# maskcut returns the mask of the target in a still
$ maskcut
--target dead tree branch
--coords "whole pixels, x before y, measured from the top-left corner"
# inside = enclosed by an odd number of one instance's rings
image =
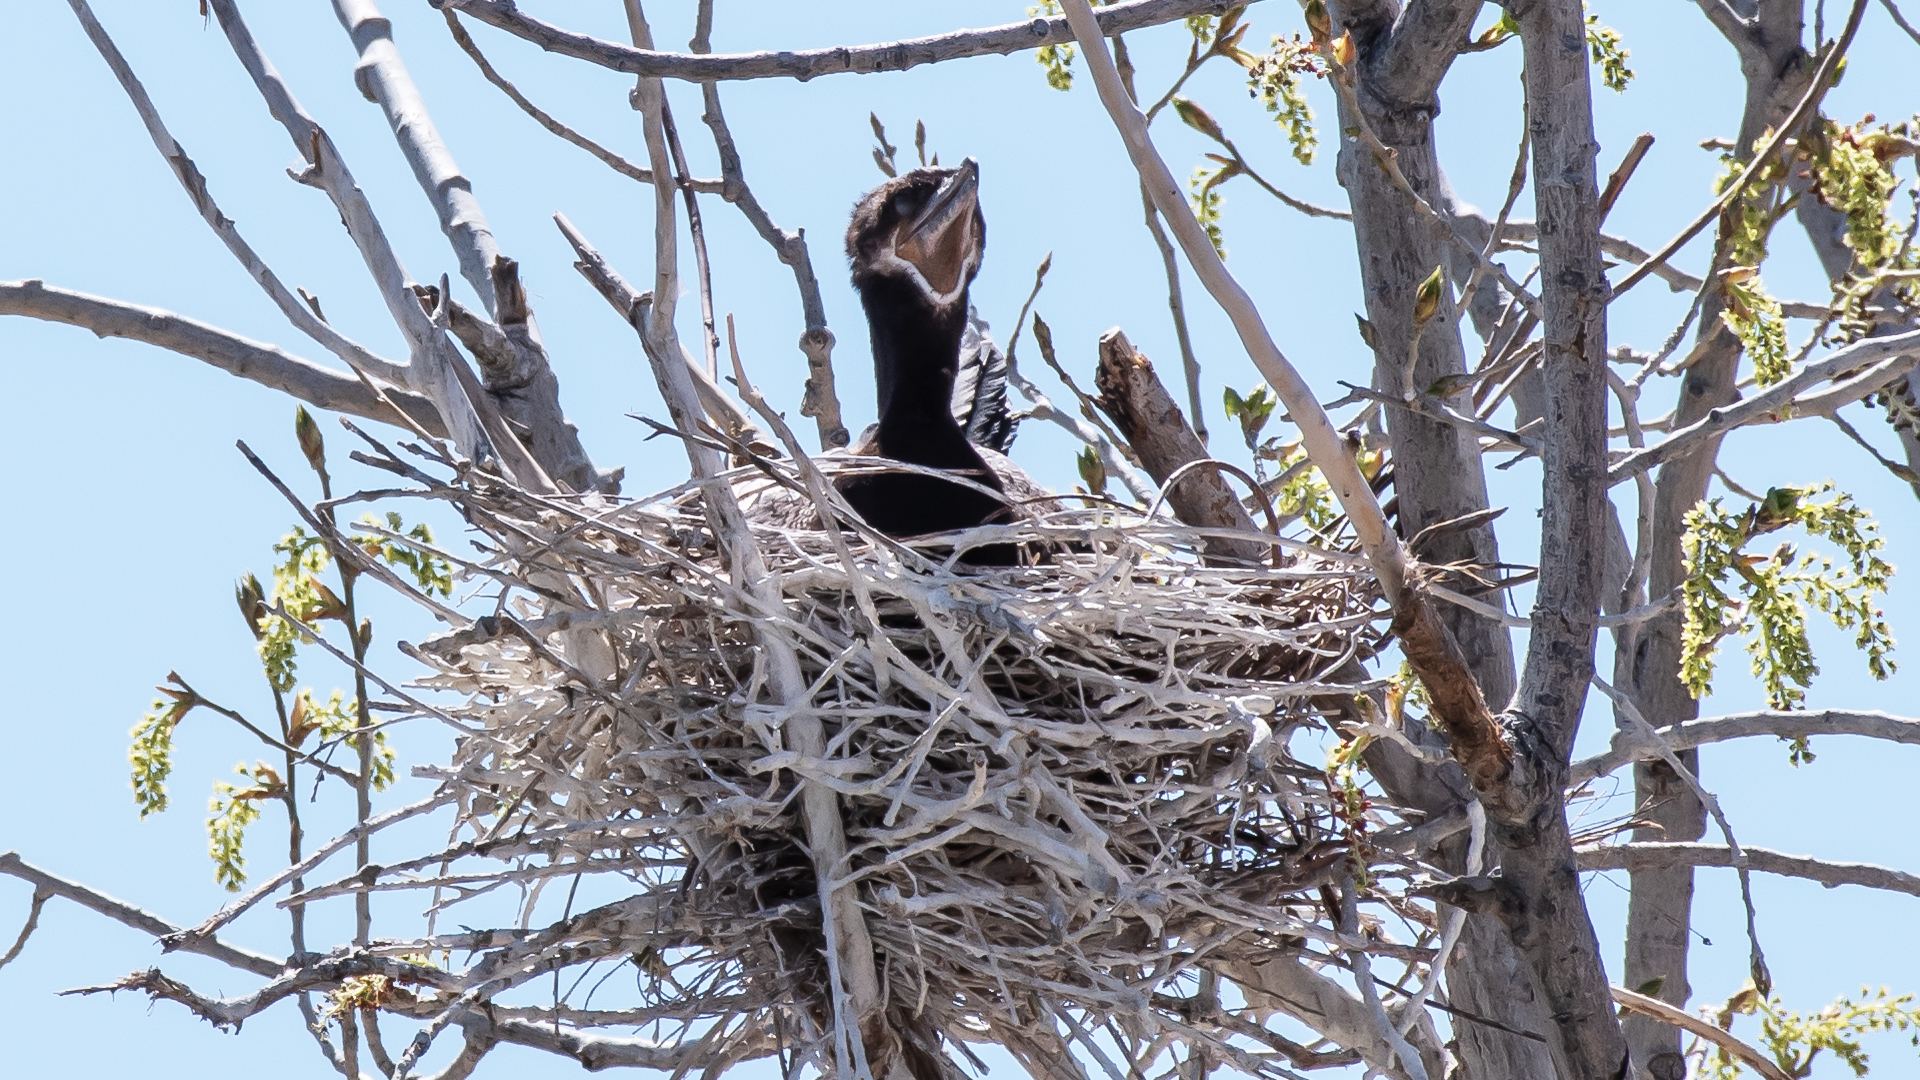
[[[1096,384],[1101,393],[1094,401],[1114,422],[1149,474],[1162,486],[1186,466],[1209,458],[1205,447],[1154,370],[1152,363],[1134,347],[1117,327],[1101,335]],[[1258,529],[1222,473],[1202,468],[1183,478],[1166,494],[1181,521],[1194,525],[1257,533]],[[1215,556],[1256,566],[1266,553],[1264,545],[1226,539],[1210,541],[1208,551]]]
[[[23,316],[80,327],[101,336],[138,341],[197,359],[236,376],[282,392],[315,407],[405,427],[405,421],[395,415],[387,401],[437,437],[446,432],[432,401],[396,387],[383,388],[384,400],[365,381],[223,329],[164,310],[48,286],[37,279],[0,283],[0,314]]]
[[[925,64],[984,55],[1005,54],[1075,41],[1065,18],[1037,18],[1021,23],[869,45],[806,50],[732,54],[686,55],[631,48],[556,27],[523,13],[511,0],[439,0],[435,7],[451,7],[478,20],[539,45],[542,49],[633,75],[701,82],[770,78],[810,79],[828,74],[900,71]],[[1218,14],[1256,0],[1131,0],[1102,8],[1098,16],[1099,33],[1109,36],[1201,15]]]
[[[1920,745],[1920,720],[1872,711],[1817,710],[1813,711],[1761,711],[1695,719],[1658,729],[1656,733],[1669,749],[1678,751],[1735,739],[1769,735],[1788,740],[1829,735],[1854,735],[1907,745]],[[1653,760],[1662,754],[1658,745],[1623,734],[1609,751],[1574,763],[1568,781],[1575,786],[1596,779],[1634,761]]]
[[[179,928],[144,910],[38,868],[21,860],[17,852],[0,852],[0,873],[31,883],[36,891],[63,898],[158,939],[177,933]],[[183,945],[183,950],[205,956],[235,968],[270,977],[279,975],[285,968],[285,961],[208,937]]]
[[[1920,897],[1920,876],[1873,864],[1828,861],[1742,845],[1738,850],[1726,845],[1683,842],[1639,841],[1578,849],[1579,866],[1582,871],[1666,869],[1677,867],[1720,867],[1739,868],[1814,881],[1828,888],[1850,884]]]

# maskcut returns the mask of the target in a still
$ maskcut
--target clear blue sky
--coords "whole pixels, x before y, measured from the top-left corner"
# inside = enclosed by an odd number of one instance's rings
[[[139,822],[127,793],[125,737],[169,669],[233,706],[265,711],[249,642],[228,593],[237,572],[263,571],[291,513],[232,448],[241,437],[290,474],[298,472],[287,399],[179,357],[69,328],[7,318],[0,327],[10,409],[0,433],[0,556],[9,588],[1,672],[0,848],[186,923],[223,903],[206,858],[202,808],[209,784],[260,749],[199,713],[181,730],[170,814]],[[849,205],[876,181],[866,114],[876,110],[908,156],[916,118],[943,159],[979,158],[990,243],[974,300],[1004,336],[1044,254],[1056,256],[1041,310],[1075,371],[1090,372],[1097,333],[1117,323],[1169,373],[1178,370],[1158,259],[1141,227],[1133,175],[1090,89],[1049,91],[1030,55],[962,61],[900,74],[726,86],[724,96],[751,182],[781,224],[807,228],[835,334],[841,391],[854,430],[873,416],[865,333],[838,249]],[[64,4],[11,3],[0,45],[0,281],[25,278],[171,309],[321,360],[320,351],[291,331],[198,219]],[[424,2],[386,0],[399,46],[507,252],[520,260],[572,415],[599,464],[625,464],[632,495],[676,483],[685,462],[624,414],[661,412],[632,335],[578,277],[548,215],[563,210],[635,281],[650,271],[651,194],[540,132],[480,79]],[[203,27],[193,4],[100,0],[96,7],[225,209],[285,280],[319,294],[332,321],[388,356],[405,353],[322,195],[285,179],[296,157],[214,28]],[[145,939],[56,900],[22,958],[0,973],[0,1044],[15,1075],[328,1075],[285,1007],[255,1019],[238,1040],[138,996],[54,998],[59,988],[108,981],[159,959]],[[1703,206],[1717,159],[1694,144],[1735,130],[1740,94],[1735,57],[1692,6],[1664,0],[1609,0],[1595,9],[1624,35],[1638,80],[1598,101],[1603,171],[1643,129],[1660,139],[1608,224],[1649,247],[1664,241]],[[1920,870],[1912,823],[1920,750],[1816,740],[1819,761],[1795,771],[1770,741],[1708,748],[1703,771],[1747,844]],[[1348,314],[1361,308],[1349,230],[1289,212],[1240,181],[1226,188],[1229,265],[1260,301],[1281,345],[1330,400],[1370,364]],[[307,106],[339,143],[417,280],[456,269],[382,118],[350,85],[355,53],[325,3],[247,5],[258,37]],[[1760,925],[1778,985],[1791,1005],[1809,1009],[1865,983],[1920,989],[1915,900],[1757,878]],[[722,51],[873,41],[1023,18],[1024,0],[924,3],[721,2],[714,39]],[[736,313],[745,360],[772,400],[798,404],[800,320],[789,274],[730,207],[707,202],[719,311]],[[1920,536],[1914,495],[1822,426],[1809,423],[1735,437],[1723,459],[1746,487],[1834,478],[1877,513],[1901,563]],[[1517,46],[1461,59],[1443,92],[1442,155],[1454,187],[1474,203],[1498,206],[1519,132]],[[630,156],[644,156],[622,77],[542,54],[480,26],[473,31],[499,67],[549,109]],[[1330,155],[1303,169],[1227,68],[1215,67],[1193,87],[1265,173],[1296,196],[1343,206]],[[1911,109],[1915,46],[1874,6],[1830,114]],[[1701,1001],[1723,997],[1742,981],[1746,954],[1731,871],[1703,871],[1693,980]],[[1914,711],[1915,675],[1874,685],[1846,640],[1823,631],[1813,704]],[[1190,282],[1189,305],[1221,451],[1218,387],[1257,382],[1227,323]],[[1650,283],[1612,312],[1612,341],[1654,348],[1687,302]],[[1767,279],[1781,296],[1825,298],[1803,240],[1789,222]],[[1026,425],[1015,457],[1056,486],[1072,482],[1071,447],[1047,427]],[[1135,35],[1143,87],[1162,87],[1185,52],[1182,29]],[[540,15],[612,39],[623,33],[618,3],[527,5]],[[387,672],[410,672],[390,643],[429,632],[410,612],[376,608],[377,654]],[[1588,885],[1604,943],[1617,951],[1625,893],[1602,876]],[[246,992],[254,980],[188,957],[164,962],[205,991]],[[1758,705],[1739,655],[1728,656],[1709,714]],[[694,89],[669,90],[699,173],[712,173]],[[506,1048],[486,1075],[571,1076],[572,1064]],[[653,4],[657,40],[671,48],[689,37],[691,4]],[[1207,148],[1188,130],[1161,124],[1157,137],[1178,173]],[[1898,578],[1888,608],[1896,633],[1920,634],[1915,584]],[[1293,5],[1260,3],[1252,43],[1301,28]],[[1496,473],[1496,501],[1534,506],[1538,472]],[[27,908],[28,888],[0,879],[0,950]],[[235,940],[283,951],[283,926],[264,916],[234,926]],[[441,735],[423,728],[399,736],[403,764],[439,754]],[[274,865],[278,811],[270,811],[253,844],[256,868]],[[1904,1044],[1882,1041],[1875,1058],[1887,1076],[1914,1068]],[[1604,745],[1611,717],[1591,708],[1582,749]],[[1885,427],[1856,408],[1854,421],[1887,446]],[[697,304],[687,299],[681,332],[696,341]],[[308,678],[325,687],[340,680],[315,660]],[[1506,556],[1531,559],[1516,526]],[[1333,111],[1325,86],[1312,87],[1317,112]],[[1703,246],[1678,260],[1697,272]],[[315,941],[342,939],[324,920]]]

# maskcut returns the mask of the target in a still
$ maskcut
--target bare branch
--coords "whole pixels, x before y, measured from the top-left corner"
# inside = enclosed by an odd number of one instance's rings
[[[1156,482],[1164,485],[1191,464],[1208,459],[1207,451],[1145,356],[1135,349],[1122,331],[1115,327],[1101,336],[1096,382],[1101,394],[1094,402],[1114,421]],[[1259,530],[1222,474],[1205,470],[1181,478],[1164,490],[1179,519],[1191,525],[1218,527],[1251,533]],[[1264,553],[1264,544],[1221,539],[1208,542],[1209,555],[1256,566]]]
[[[652,296],[636,291],[562,214],[554,214],[554,220],[577,254],[576,269],[644,339],[647,312]],[[707,375],[706,371],[682,353],[702,410],[732,436],[749,445],[766,441],[739,403]]]
[[[84,0],[69,0],[76,17],[128,96],[154,144],[189,195],[197,211],[230,252],[293,325],[354,368],[392,383],[404,385],[409,377],[402,366],[377,355],[338,333],[314,310],[294,295],[241,237],[234,222],[222,213],[208,190],[206,180],[165,126],[150,98],[125,59]]]
[[[499,74],[474,42],[453,10],[443,10],[447,25],[456,43],[473,61],[487,81],[499,89],[525,113],[548,132],[584,150],[617,172],[639,182],[651,184],[654,178],[651,170],[638,166],[561,122],[526,98],[513,83]],[[696,179],[692,181],[695,190],[704,193],[719,194],[723,188],[719,180]]]
[[[1817,711],[1759,711],[1690,720],[1658,729],[1657,734],[1675,752],[1734,739],[1768,735],[1789,739],[1829,735],[1855,735],[1908,745],[1920,745],[1920,720],[1873,711],[1821,710]],[[1573,787],[1608,774],[1629,763],[1661,757],[1660,747],[1638,739],[1616,739],[1617,746],[1603,753],[1573,764],[1568,781]]]
[[[454,248],[462,273],[501,328],[507,345],[504,361],[481,365],[492,402],[473,402],[494,444],[523,483],[533,482],[527,473],[538,471],[560,478],[576,491],[606,486],[580,444],[577,431],[560,410],[557,384],[513,260],[503,256],[471,186],[436,129],[392,39],[390,22],[380,14],[372,0],[334,0],[335,13],[360,53],[354,80],[363,94],[380,105],[422,191],[434,207],[442,229]],[[519,436],[505,425],[492,422],[489,411],[509,412],[526,433],[526,451],[538,464],[537,471],[513,461]]]
[[[469,456],[480,457],[486,444],[476,413],[483,403],[465,401],[466,394],[453,370],[464,363],[422,309],[407,277],[366,197],[326,132],[303,110],[250,33],[233,0],[207,0],[237,57],[241,60],[275,118],[280,121],[308,167],[295,178],[324,190],[336,207],[394,321],[408,341],[412,359],[404,377],[409,387],[433,399],[456,445]]]
[[[142,909],[105,895],[78,883],[54,875],[22,861],[16,852],[0,852],[0,873],[26,881],[34,886],[37,894],[41,892],[60,897],[156,938],[161,938],[178,932],[179,928]],[[203,939],[184,945],[183,949],[259,975],[276,976],[284,970],[286,964],[282,960],[231,945],[217,939]]]
[[[1765,1080],[1791,1080],[1787,1073],[1762,1052],[1705,1020],[1660,1000],[1618,987],[1612,987],[1611,992],[1613,1000],[1626,1009],[1638,1012],[1684,1029],[1724,1049],[1753,1069]]]
[[[193,945],[206,939],[285,884],[295,881],[319,866],[336,853],[385,827],[436,809],[452,801],[452,795],[439,794],[425,800],[385,812],[357,825],[317,848],[302,861],[286,868],[227,905],[199,924],[189,929],[169,932],[162,940],[163,949],[194,951]]]
[[[391,25],[370,0],[333,0],[334,12],[359,53],[353,80],[363,96],[380,105],[420,186],[435,209],[441,227],[455,251],[462,273],[491,313],[496,308],[491,266],[501,252],[470,185],[437,131],[391,37]]]
[[[29,912],[14,943],[0,959],[0,968],[3,968],[18,957],[38,925],[39,918],[47,900],[54,896],[52,892],[42,887],[36,887],[32,895]]]
[[[175,1001],[217,1027],[232,1028],[289,996],[306,991],[337,986],[350,977],[379,974],[407,983],[449,986],[456,985],[454,977],[439,969],[402,959],[373,956],[356,949],[283,971],[277,964],[272,979],[252,994],[228,999],[206,997],[155,969],[135,972],[112,984],[80,988],[63,992],[70,996],[138,989],[153,998]]]
[[[1327,478],[1389,598],[1399,605],[1408,585],[1407,558],[1350,451],[1306,381],[1279,350],[1251,298],[1229,272],[1198,223],[1179,186],[1152,143],[1142,114],[1125,92],[1102,35],[1114,32],[1098,24],[1086,0],[1064,0],[1063,7],[1095,80],[1101,98],[1159,212],[1173,232],[1198,277],[1229,316],[1251,358],[1289,410],[1309,456]]]
[[[1897,25],[1913,39],[1916,44],[1920,44],[1920,31],[1907,21],[1893,0],[1881,0],[1881,2]]]
[[[1674,432],[1659,443],[1625,456],[1609,468],[1607,479],[1610,486],[1660,464],[1701,442],[1750,424],[1783,422],[1797,417],[1819,415],[1861,399],[1898,380],[1920,362],[1920,329],[1884,337],[1862,339],[1842,348],[1753,397],[1712,410],[1695,423]],[[1827,391],[1801,399],[1798,395],[1816,385],[1845,376],[1851,376]]]
[[[804,326],[798,344],[810,367],[799,412],[814,419],[820,447],[824,450],[846,446],[851,439],[842,417],[831,360],[835,339],[827,324],[825,311],[803,230],[788,231],[780,227],[760,204],[745,180],[741,157],[722,110],[717,83],[703,84],[703,120],[712,134],[722,172],[722,196],[737,207],[780,260],[792,270],[801,303]],[[698,34],[691,46],[695,54],[706,54],[711,26],[711,0],[703,0]]]
[[[191,357],[314,406],[391,424],[406,425],[365,382],[277,348],[168,311],[48,286],[36,279],[0,283],[0,314],[24,316],[83,328],[101,336],[138,341]],[[445,429],[433,404],[424,397],[396,388],[383,388],[386,399],[435,436],[444,436]]]
[[[630,74],[702,82],[766,78],[810,79],[828,74],[900,71],[925,64],[976,56],[1012,53],[1075,40],[1064,18],[1036,18],[1027,22],[863,46],[737,54],[686,55],[631,48],[556,27],[525,14],[510,0],[440,0],[436,6],[449,7],[536,44],[543,49]],[[1103,8],[1097,17],[1101,35],[1108,36],[1204,14],[1218,14],[1256,0],[1131,0]]]
[[[1797,132],[1802,122],[1817,113],[1818,104],[1833,83],[1833,73],[1841,58],[1845,55],[1864,14],[1867,0],[1855,0],[1841,38],[1822,60],[1805,94],[1785,121],[1776,127],[1745,168],[1698,217],[1649,259],[1638,266],[1612,287],[1616,299],[1650,273],[1652,268],[1670,257],[1713,221],[1744,192],[1746,188],[1769,164],[1786,139]]]
[[[1737,851],[1729,846],[1699,843],[1643,841],[1579,849],[1578,854],[1580,870],[1639,870],[1684,867],[1744,867],[1751,870],[1814,881],[1831,888],[1841,885],[1854,885],[1920,896],[1920,876],[1872,864],[1833,862],[1742,845]]]

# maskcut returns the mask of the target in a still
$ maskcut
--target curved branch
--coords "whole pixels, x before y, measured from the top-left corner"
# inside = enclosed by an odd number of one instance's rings
[[[465,365],[422,307],[409,279],[368,200],[325,130],[304,110],[257,43],[232,0],[208,0],[211,11],[274,118],[279,121],[308,166],[294,178],[324,191],[336,208],[392,318],[409,343],[411,362],[405,370],[409,388],[428,395],[440,410],[452,438],[464,454],[480,457],[486,442],[477,412],[485,403],[469,401],[454,368]]]
[[[1757,1072],[1765,1080],[1792,1080],[1783,1070],[1762,1052],[1707,1021],[1658,999],[1614,986],[1610,995],[1623,1009],[1649,1016],[1686,1030],[1724,1049]]]
[[[454,251],[462,273],[499,327],[501,348],[491,356],[476,354],[491,402],[473,402],[490,438],[519,479],[531,486],[527,473],[538,471],[560,479],[578,491],[605,485],[560,407],[557,382],[514,261],[504,256],[468,180],[437,130],[391,36],[391,24],[369,0],[333,0],[334,11],[359,53],[353,79],[363,95],[379,104],[401,149]],[[523,468],[514,442],[519,438],[539,469]],[[515,433],[493,413],[505,413],[525,434]],[[466,366],[453,356],[456,377]],[[461,386],[473,397],[469,379],[460,378]]]
[[[638,182],[652,184],[654,179],[652,170],[634,164],[627,159],[567,126],[524,96],[514,84],[499,73],[478,47],[452,10],[443,11],[450,32],[456,43],[475,64],[485,80],[502,91],[516,106],[548,132],[585,151],[615,171]],[[722,183],[717,180],[696,179],[691,182],[697,192],[712,194],[722,193]]]
[[[1796,133],[1802,121],[1818,114],[1818,106],[1827,90],[1833,85],[1833,74],[1847,51],[1860,24],[1868,0],[1855,0],[1848,21],[1838,42],[1826,55],[1813,77],[1805,94],[1783,123],[1777,126],[1740,175],[1727,185],[1710,205],[1690,224],[1647,261],[1641,263],[1612,287],[1616,299],[1651,272],[1653,267],[1669,258],[1708,225],[1717,220],[1723,211],[1742,195],[1746,188],[1767,166],[1786,138]]]
[[[401,383],[408,377],[403,366],[377,355],[339,333],[293,294],[241,236],[234,222],[225,216],[212,198],[205,177],[168,130],[143,85],[84,0],[68,0],[79,22],[127,95],[156,148],[186,190],[196,210],[240,264],[294,326],[354,368],[390,382]]]
[[[1710,411],[1695,423],[1670,434],[1664,441],[1628,455],[1609,467],[1607,481],[1611,486],[1664,462],[1701,441],[1749,424],[1782,422],[1796,415],[1817,415],[1865,397],[1900,378],[1920,360],[1920,328],[1885,337],[1863,339],[1838,350],[1787,379],[1750,398]],[[1796,401],[1796,396],[1814,386],[1852,374],[1851,378],[1826,392]]]
[[[262,343],[169,311],[47,286],[38,279],[0,283],[0,315],[17,315],[80,327],[101,336],[139,341],[200,360],[229,373],[281,392],[316,407],[407,427],[364,381]],[[385,398],[436,437],[446,434],[438,412],[427,398],[389,386],[384,389]]]
[[[1813,881],[1829,888],[1850,884],[1920,897],[1920,876],[1873,864],[1828,861],[1742,845],[1737,860],[1731,847],[1714,844],[1678,842],[1632,842],[1577,849],[1579,870],[1654,870],[1681,867],[1740,867],[1743,861],[1745,869]]]
[[[564,29],[526,15],[510,0],[437,0],[434,7],[450,7],[553,52],[633,75],[701,82],[772,78],[808,80],[822,75],[900,71],[926,64],[984,55],[1000,55],[1075,41],[1065,18],[1036,18],[1027,22],[875,44],[792,51],[698,55],[678,54],[632,48]],[[1258,0],[1132,0],[1102,8],[1096,16],[1103,37],[1201,15],[1217,14]]]
[[[1801,738],[1825,735],[1855,735],[1920,747],[1920,720],[1876,711],[1827,710],[1823,711],[1760,711],[1697,719],[1659,729],[1657,734],[1674,752],[1740,738],[1768,735],[1784,738]],[[1579,786],[1635,761],[1657,759],[1663,755],[1660,746],[1631,741],[1575,763],[1570,770],[1569,786]]]
[[[144,910],[98,892],[78,883],[51,874],[21,860],[17,852],[0,852],[0,874],[17,878],[33,885],[37,894],[42,892],[69,900],[99,914],[157,938],[176,933],[179,928]],[[203,939],[182,948],[237,968],[268,977],[280,975],[286,965],[282,960],[231,945],[217,939]]]
[[[32,895],[29,912],[13,944],[4,955],[0,955],[0,968],[3,968],[17,958],[38,926],[40,917],[47,901],[54,893],[42,887],[36,887]]]

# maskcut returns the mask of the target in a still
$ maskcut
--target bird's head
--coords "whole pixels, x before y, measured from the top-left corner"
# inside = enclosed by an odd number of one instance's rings
[[[978,203],[978,165],[970,157],[956,168],[922,168],[891,179],[865,196],[856,206],[847,235],[847,248],[857,289],[887,277],[908,284],[935,311],[961,304],[967,288],[980,266],[984,245],[985,222]]]

